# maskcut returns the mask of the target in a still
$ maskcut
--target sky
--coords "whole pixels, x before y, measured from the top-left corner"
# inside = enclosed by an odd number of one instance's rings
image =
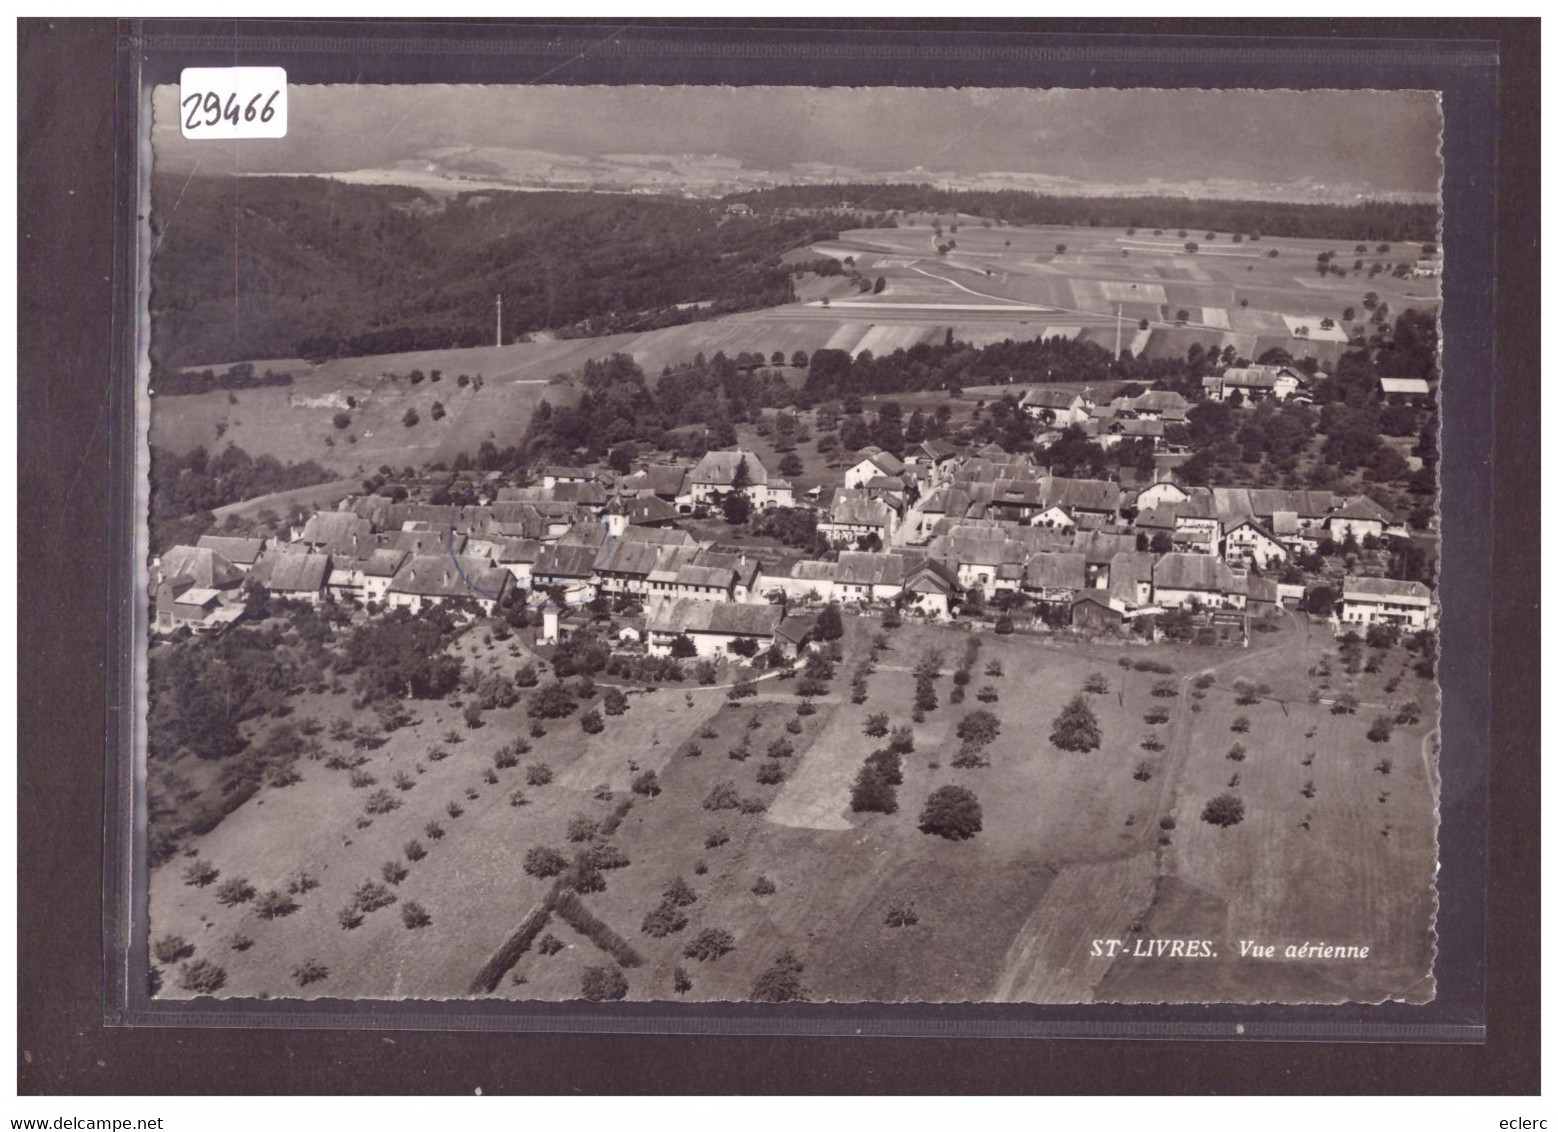
[[[1047,89],[1043,90],[761,87],[367,86],[291,86],[288,138],[239,142],[185,141],[177,128],[175,86],[157,88],[153,139],[157,164],[167,170],[270,172],[336,172],[385,166],[440,146],[467,145],[536,149],[583,156],[617,153],[718,154],[750,167],[773,169],[804,161],[845,164],[873,173],[925,169],[962,175],[996,172],[1036,173],[1109,184],[1222,180],[1262,183],[1353,185],[1364,191],[1437,193],[1440,179],[1438,100],[1433,92]]]

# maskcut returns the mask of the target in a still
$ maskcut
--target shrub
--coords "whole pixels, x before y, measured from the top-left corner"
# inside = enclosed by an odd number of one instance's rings
[[[887,926],[892,927],[912,926],[917,923],[919,918],[914,903],[906,901],[895,901],[889,904],[884,921]]]
[[[162,937],[153,944],[152,952],[159,963],[170,964],[194,955],[195,947],[182,936],[169,934]]]
[[[1000,677],[1004,675],[1004,670],[1001,660],[993,659],[987,663],[984,671],[986,676],[993,677]]]
[[[997,617],[994,626],[994,632],[1000,635],[1009,635],[1015,632],[1015,628],[1013,620],[1008,614],[1003,613]]]
[[[233,950],[241,952],[246,951],[253,946],[253,938],[243,933],[236,933],[230,938],[229,945]]]
[[[735,944],[734,938],[728,930],[717,928],[709,928],[701,931],[687,944],[683,951],[685,957],[705,962],[714,962],[734,950]]]
[[[218,869],[207,862],[197,858],[190,863],[183,871],[182,876],[184,884],[195,887],[204,887],[214,882],[220,874]]]
[[[451,801],[446,804],[445,811],[450,819],[456,819],[463,815],[464,811],[463,807],[456,801]]]
[[[705,847],[709,849],[717,848],[729,842],[729,836],[724,827],[717,827],[705,836]]]
[[[990,764],[982,745],[965,742],[951,760],[951,764],[954,768],[963,769],[975,769],[988,767]]]
[[[907,754],[913,752],[915,748],[914,731],[909,725],[903,725],[892,730],[889,739],[888,749],[899,754]]]
[[[1138,781],[1146,782],[1151,780],[1153,768],[1151,764],[1145,761],[1139,761],[1133,773],[1133,778]]]
[[[929,796],[920,814],[919,827],[924,833],[940,835],[951,840],[969,839],[982,830],[982,808],[973,792],[961,786],[942,786]]]
[[[537,949],[542,955],[549,956],[557,953],[563,950],[565,946],[561,940],[551,933],[547,933],[537,944]]]
[[[1057,718],[1050,738],[1054,745],[1063,750],[1079,752],[1091,751],[1100,745],[1101,737],[1097,720],[1085,696],[1079,694],[1072,699]]]
[[[1000,722],[997,716],[985,709],[976,709],[964,716],[958,725],[956,733],[959,738],[978,745],[985,745],[997,738],[1000,732]]]
[[[780,737],[771,742],[766,752],[767,757],[771,759],[788,759],[794,754],[794,747],[787,739]]]
[[[799,717],[792,717],[786,721],[785,727],[787,732],[794,734],[798,734],[802,732],[804,726]],[[801,705],[805,707],[810,705]]]
[[[715,785],[710,791],[703,801],[703,806],[706,810],[715,811],[740,808],[741,799],[733,781],[726,780]]]
[[[806,1001],[807,994],[799,979],[804,966],[791,950],[785,949],[775,960],[773,964],[758,977],[754,984],[750,999],[756,1002],[777,1003],[791,1001]]]
[[[649,770],[638,775],[631,781],[631,789],[636,794],[647,797],[655,797],[661,793],[661,788],[655,771]]]
[[[999,697],[998,691],[992,686],[988,685],[984,685],[979,690],[976,697],[980,702],[989,703],[998,701]]]
[[[1208,801],[1201,814],[1202,821],[1224,828],[1238,824],[1244,819],[1244,803],[1235,795],[1224,793]]]
[[[182,965],[180,969],[179,985],[185,990],[199,994],[212,994],[221,989],[226,983],[226,973],[224,968],[205,959],[199,959]]]
[[[1167,698],[1177,697],[1179,693],[1178,685],[1172,680],[1162,680],[1154,683],[1151,693],[1154,697]]]
[[[543,846],[531,847],[525,857],[523,867],[525,873],[538,878],[547,878],[559,875],[568,867],[567,859],[557,850]]]
[[[765,875],[760,875],[754,883],[751,890],[755,895],[762,896],[772,895],[777,891],[777,887],[773,881]]]
[[[620,968],[613,966],[593,966],[584,970],[581,981],[581,996],[592,1001],[612,1001],[624,998],[628,990],[628,983]]]
[[[726,694],[728,700],[733,701],[757,695],[756,685],[751,680],[743,680],[732,687]]]
[[[669,883],[663,894],[663,899],[667,902],[679,907],[689,906],[697,901],[697,894],[684,879],[678,876]]]
[[[526,783],[534,788],[546,785],[552,781],[553,777],[552,770],[546,762],[538,762],[530,765],[526,771]]]
[[[259,897],[255,904],[257,913],[263,918],[269,920],[288,915],[298,909],[298,904],[289,894],[276,890],[270,890]]]
[[[1416,724],[1421,716],[1421,707],[1414,701],[1408,701],[1399,707],[1393,721],[1399,725],[1409,725]]]
[[[687,917],[680,907],[668,901],[663,902],[645,916],[641,929],[644,933],[656,938],[663,938],[668,935],[681,931],[687,926],[688,921]]]
[[[678,964],[673,971],[673,989],[678,994],[684,994],[692,989],[693,983],[685,969]]]
[[[1234,719],[1230,725],[1230,730],[1236,733],[1248,733],[1250,729],[1250,722],[1248,718],[1244,716],[1239,716]]]
[[[1107,694],[1111,687],[1105,675],[1096,671],[1089,674],[1083,686],[1083,691],[1092,694]]]
[[[756,780],[759,784],[768,785],[775,785],[783,782],[786,777],[783,769],[777,761],[768,761],[759,765],[756,774]]]
[[[431,839],[436,841],[440,839],[445,835],[441,825],[435,821],[429,821],[424,828],[424,834]]]
[[[216,897],[219,903],[229,907],[248,902],[255,896],[256,890],[245,878],[234,877],[223,883],[216,891]]]
[[[1203,673],[1195,679],[1194,684],[1196,688],[1204,690],[1212,686],[1215,682],[1215,676],[1211,673]]]
[[[767,804],[759,798],[751,797],[745,797],[740,800],[739,809],[742,814],[751,815],[766,812]]]
[[[610,844],[597,844],[586,853],[586,858],[591,867],[604,870],[611,870],[626,867],[631,863],[626,854],[618,847]]]
[[[888,733],[889,725],[889,716],[885,713],[874,713],[867,717],[864,729],[864,734],[869,737],[882,737]]]
[[[1235,743],[1229,750],[1227,754],[1227,758],[1232,761],[1243,761],[1247,755],[1246,747],[1241,743]]]
[[[1156,752],[1163,750],[1165,745],[1160,736],[1154,733],[1145,737],[1140,744],[1142,748],[1149,751]]]
[[[1392,717],[1385,715],[1379,715],[1374,721],[1367,733],[1367,738],[1373,742],[1387,742],[1391,738],[1393,725]]]
[[[391,794],[389,790],[382,788],[369,796],[364,805],[365,812],[371,815],[379,815],[391,812],[400,807],[401,802]]]
[[[408,868],[398,860],[392,860],[384,863],[381,867],[381,875],[386,882],[392,885],[398,885],[408,874]]]
[[[581,716],[581,727],[587,734],[598,734],[606,728],[601,715],[598,711],[592,710]]]
[[[624,714],[627,710],[629,705],[626,696],[620,689],[610,688],[603,697],[602,706],[605,714],[614,716]]]
[[[361,925],[364,917],[361,908],[355,903],[350,903],[337,914],[338,921],[344,930],[352,930]]]

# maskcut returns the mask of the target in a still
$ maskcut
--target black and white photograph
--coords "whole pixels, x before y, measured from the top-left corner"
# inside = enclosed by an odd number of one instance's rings
[[[1441,97],[1433,91],[537,84],[288,85],[284,137],[201,138],[210,105],[174,83],[151,92],[144,240],[144,691],[138,835],[145,870],[145,982],[151,999],[723,1003],[1430,1004],[1437,996],[1440,751],[1439,393],[1444,161]]]

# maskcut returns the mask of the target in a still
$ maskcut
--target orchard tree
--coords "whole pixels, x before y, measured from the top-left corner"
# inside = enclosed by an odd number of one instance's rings
[[[1095,749],[1102,743],[1097,719],[1086,697],[1080,694],[1071,700],[1054,722],[1051,741],[1059,749],[1083,753]]]
[[[969,839],[982,830],[982,807],[973,792],[964,787],[951,785],[938,788],[927,799],[919,818],[919,829],[928,834],[935,834],[951,840]]]

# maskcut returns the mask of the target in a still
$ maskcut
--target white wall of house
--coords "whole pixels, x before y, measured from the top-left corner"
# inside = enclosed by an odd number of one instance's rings
[[[1215,591],[1207,591],[1154,587],[1153,600],[1156,605],[1165,608],[1182,608],[1194,604],[1204,608],[1243,608],[1245,603],[1243,594],[1227,594]]]
[[[1343,625],[1351,627],[1378,624],[1393,624],[1412,629],[1431,628],[1433,621],[1431,603],[1426,599],[1403,597],[1395,598],[1377,595],[1357,595],[1344,598],[1339,619]]]
[[[1241,558],[1254,563],[1263,570],[1275,563],[1286,562],[1288,552],[1282,545],[1259,531],[1247,526],[1242,526],[1229,533],[1226,540],[1225,559]]]
[[[1371,535],[1376,538],[1382,537],[1384,533],[1384,524],[1378,520],[1360,519],[1346,519],[1332,516],[1327,522],[1332,540],[1339,542],[1345,539],[1349,531],[1359,540]]]

